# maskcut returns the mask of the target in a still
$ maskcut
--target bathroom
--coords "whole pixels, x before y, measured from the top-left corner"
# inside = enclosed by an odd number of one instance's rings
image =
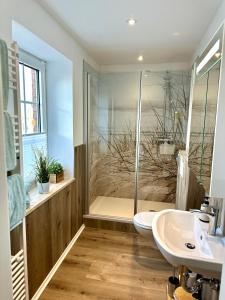
[[[224,32],[225,0],[170,1],[124,0],[63,1],[57,0],[2,0],[0,8],[0,173],[0,244],[0,300],[21,299],[190,299],[225,299],[225,205],[225,167],[224,163],[225,95]]]

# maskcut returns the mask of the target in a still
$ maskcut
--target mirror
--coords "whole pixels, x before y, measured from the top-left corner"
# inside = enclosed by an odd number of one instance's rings
[[[222,36],[223,28],[221,28],[203,54],[196,62],[194,87],[193,92],[191,124],[190,131],[189,154],[189,166],[194,174],[195,174],[198,180],[204,187],[206,194],[210,194],[210,188],[211,174],[213,155],[214,138],[216,121],[217,103],[220,76],[222,41]]]

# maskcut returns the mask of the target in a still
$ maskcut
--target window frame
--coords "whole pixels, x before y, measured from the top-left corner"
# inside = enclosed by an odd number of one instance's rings
[[[38,113],[40,131],[35,133],[28,133],[22,134],[23,137],[30,136],[34,135],[47,134],[47,113],[46,92],[46,62],[25,51],[20,49],[19,54],[19,63],[23,65],[34,69],[38,71],[37,83],[38,85],[38,93],[37,97],[38,97],[37,105],[39,106]],[[23,104],[29,103],[33,104],[35,102],[26,101],[25,99],[21,99],[21,96],[20,99],[20,104],[25,103]]]

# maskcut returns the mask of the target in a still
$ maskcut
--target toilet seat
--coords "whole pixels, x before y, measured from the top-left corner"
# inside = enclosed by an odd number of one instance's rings
[[[154,216],[158,213],[156,212],[139,212],[141,213],[137,213],[134,217],[133,220],[136,225],[144,229],[151,230],[152,230],[152,223]]]

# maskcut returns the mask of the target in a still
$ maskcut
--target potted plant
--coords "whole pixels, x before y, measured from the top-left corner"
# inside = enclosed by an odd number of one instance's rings
[[[64,174],[63,167],[58,161],[54,160],[49,164],[48,170],[50,175],[50,182],[53,183],[57,183],[63,180],[64,180]]]
[[[35,175],[37,183],[38,192],[41,194],[48,193],[49,191],[49,176],[50,178],[48,167],[49,169],[50,159],[45,154],[43,150],[39,150],[37,148],[34,152],[35,162],[34,171],[35,169]]]

